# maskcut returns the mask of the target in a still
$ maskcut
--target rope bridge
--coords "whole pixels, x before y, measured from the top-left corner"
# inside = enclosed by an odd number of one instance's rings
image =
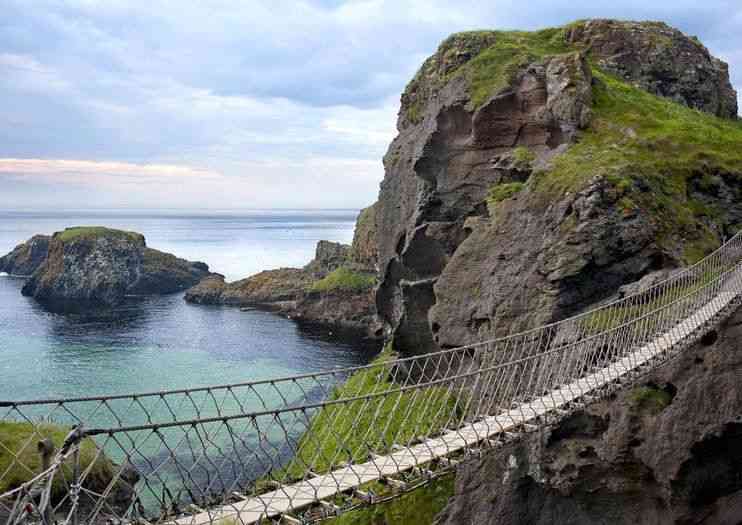
[[[638,377],[684,348],[739,306],[742,289],[742,237],[738,234],[705,259],[642,291],[565,320],[506,337],[414,357],[398,358],[387,352],[366,366],[228,385],[117,396],[0,402],[0,524],[53,523],[200,524],[309,523],[410,490],[453,470],[460,461],[552,423]]]

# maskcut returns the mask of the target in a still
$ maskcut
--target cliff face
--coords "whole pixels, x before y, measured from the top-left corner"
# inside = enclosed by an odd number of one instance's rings
[[[620,287],[654,271],[684,265],[706,253],[736,226],[740,213],[742,157],[728,155],[726,148],[742,138],[739,125],[684,109],[647,91],[726,117],[737,111],[725,64],[710,56],[702,45],[663,24],[593,21],[533,33],[484,31],[454,35],[442,43],[436,54],[427,60],[403,93],[397,135],[384,159],[386,171],[377,207],[380,282],[376,305],[397,350],[410,355],[461,345],[562,318],[614,295]]]
[[[101,228],[72,228],[54,234],[49,241],[46,257],[23,287],[22,292],[50,305],[69,306],[111,306],[121,303],[127,295],[164,294],[184,290],[209,275],[208,266],[203,263],[193,263],[147,247],[143,236],[137,233]]]
[[[619,391],[613,399],[595,404],[541,433],[536,433],[466,465],[458,471],[454,496],[436,522],[440,525],[537,524],[567,523],[575,525],[616,524],[738,524],[742,515],[742,357],[738,342],[742,334],[742,311],[738,311],[733,317],[697,344],[644,378],[639,384]]]
[[[27,241],[15,247],[13,251],[6,255],[0,258],[0,272],[4,272],[11,275],[22,276],[29,276],[35,272],[38,268],[46,259],[48,253],[50,237],[45,235],[36,235]]]

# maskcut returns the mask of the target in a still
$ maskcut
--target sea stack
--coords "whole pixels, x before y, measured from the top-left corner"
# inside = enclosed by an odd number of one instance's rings
[[[210,274],[207,264],[187,261],[147,247],[144,236],[138,233],[99,227],[74,227],[54,234],[49,240],[46,256],[38,263],[31,276],[22,289],[22,293],[50,306],[63,308],[113,306],[122,303],[127,296],[171,293],[183,290],[196,284]]]

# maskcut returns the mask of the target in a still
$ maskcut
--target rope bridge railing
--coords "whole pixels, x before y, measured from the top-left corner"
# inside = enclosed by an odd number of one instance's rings
[[[0,402],[0,523],[12,525],[23,523],[194,523],[224,524],[314,521],[409,489],[449,471],[462,458],[558,419],[668,358],[737,306],[742,288],[742,237],[737,235],[704,260],[642,291],[566,320],[498,339],[414,357],[398,358],[386,351],[368,366],[228,385],[117,396]]]

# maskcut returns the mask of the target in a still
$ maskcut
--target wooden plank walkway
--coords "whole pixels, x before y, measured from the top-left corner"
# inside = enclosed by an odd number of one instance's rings
[[[680,343],[727,307],[736,296],[731,292],[723,290],[719,295],[686,319],[629,355],[610,365],[534,400],[502,413],[445,433],[441,436],[361,464],[340,468],[320,476],[253,497],[247,497],[241,501],[178,519],[170,523],[178,525],[206,525],[224,520],[224,524],[252,524],[266,518],[274,518],[368,483],[424,465],[438,458],[442,458],[514,429],[542,415],[565,406],[585,395],[625,375]]]

